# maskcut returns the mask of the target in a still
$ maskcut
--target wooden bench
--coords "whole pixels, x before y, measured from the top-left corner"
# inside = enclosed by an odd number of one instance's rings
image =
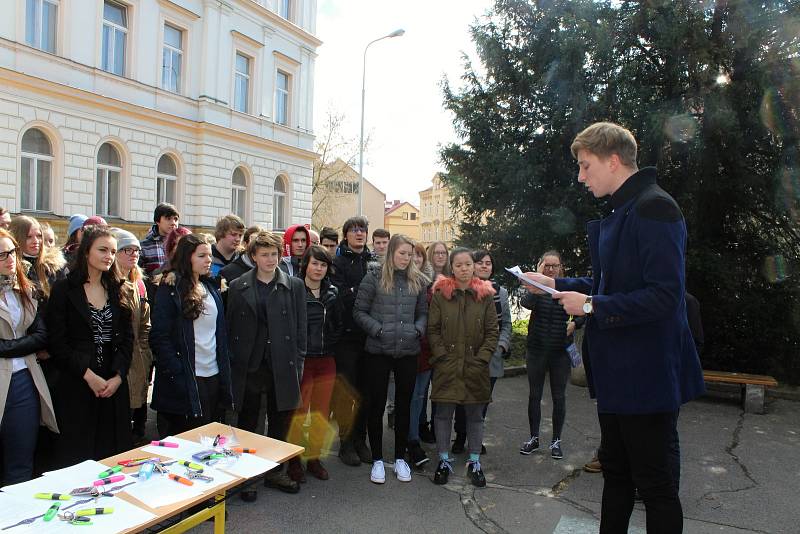
[[[704,380],[708,382],[736,384],[741,385],[741,396],[744,412],[748,412],[761,414],[765,413],[765,387],[776,387],[779,383],[771,376],[731,372],[703,370]]]

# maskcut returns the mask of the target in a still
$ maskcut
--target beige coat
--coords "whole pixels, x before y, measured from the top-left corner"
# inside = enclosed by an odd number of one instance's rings
[[[54,432],[59,433],[50,392],[43,373],[34,353],[24,357],[25,362],[40,396],[40,424],[44,425]],[[2,420],[2,415],[6,402],[12,375],[12,358],[0,358],[0,424]],[[13,339],[17,337],[13,330],[11,317],[5,309],[0,308],[0,339]],[[32,299],[32,309],[28,307],[23,307],[23,316],[18,327],[18,332],[26,332],[35,319],[37,306],[36,300]]]
[[[133,344],[132,359],[127,378],[129,387],[130,407],[135,410],[146,403],[149,384],[149,377],[153,358],[149,344],[150,320],[150,308],[147,300],[140,297],[139,290],[134,290],[134,311],[132,315],[133,331]]]

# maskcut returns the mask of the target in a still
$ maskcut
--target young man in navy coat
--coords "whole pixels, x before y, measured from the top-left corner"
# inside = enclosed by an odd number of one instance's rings
[[[595,123],[578,134],[570,148],[580,167],[578,178],[597,199],[608,196],[613,212],[602,220],[588,222],[587,229],[593,277],[553,279],[540,274],[528,273],[535,280],[559,291],[553,295],[570,315],[587,316],[586,331],[588,350],[587,373],[597,401],[601,431],[600,459],[604,480],[600,534],[626,533],[633,506],[634,488],[638,488],[647,510],[647,533],[682,533],[682,510],[669,447],[677,438],[677,418],[680,405],[704,393],[702,371],[686,318],[685,277],[686,224],[676,201],[656,184],[656,168],[638,169],[636,162],[637,146],[632,133],[613,123]]]

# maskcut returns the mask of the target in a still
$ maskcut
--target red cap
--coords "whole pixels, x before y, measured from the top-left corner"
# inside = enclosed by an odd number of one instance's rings
[[[92,225],[101,226],[108,226],[106,220],[99,216],[95,215],[94,216],[88,217],[81,227],[85,227]]]

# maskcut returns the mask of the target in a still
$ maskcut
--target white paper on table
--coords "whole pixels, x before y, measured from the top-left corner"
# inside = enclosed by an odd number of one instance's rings
[[[236,457],[230,457],[225,459],[221,459],[214,467],[240,477],[246,478],[250,478],[254,477],[279,466],[276,462],[253,455],[253,454],[244,453]]]
[[[2,488],[2,492],[25,499],[33,499],[34,494],[39,493],[62,493],[67,494],[73,489],[80,486],[80,481],[76,481],[72,483],[64,479],[47,477],[39,477],[31,480]],[[43,503],[48,502],[42,500]]]
[[[193,486],[187,486],[171,479],[166,475],[161,475],[156,472],[147,480],[125,489],[126,493],[152,508],[171,505],[197,496],[207,491],[234,481],[235,477],[211,467],[204,466],[203,475],[212,477],[213,481],[207,482],[195,478]],[[169,472],[188,478],[185,467],[176,463],[166,466]],[[181,456],[180,459],[194,460]]]
[[[533,280],[525,275],[522,271],[519,266],[515,266],[511,268],[506,268],[504,269],[518,278],[518,279],[527,284],[532,285],[552,295],[558,292],[558,291],[554,289]]]
[[[52,501],[37,500],[32,498],[25,498],[9,493],[2,492],[0,496],[0,529],[12,525],[16,524],[20,521],[37,515],[44,514],[52,503]],[[44,523],[41,519],[39,519],[30,524],[18,526],[3,532],[11,534],[24,534],[30,532],[39,532],[38,525]]]
[[[191,459],[191,455],[211,448],[196,442],[187,440],[180,438],[170,436],[159,441],[175,443],[180,445],[176,448],[151,445],[145,446],[140,450],[159,456],[165,456],[173,459],[178,457]]]

